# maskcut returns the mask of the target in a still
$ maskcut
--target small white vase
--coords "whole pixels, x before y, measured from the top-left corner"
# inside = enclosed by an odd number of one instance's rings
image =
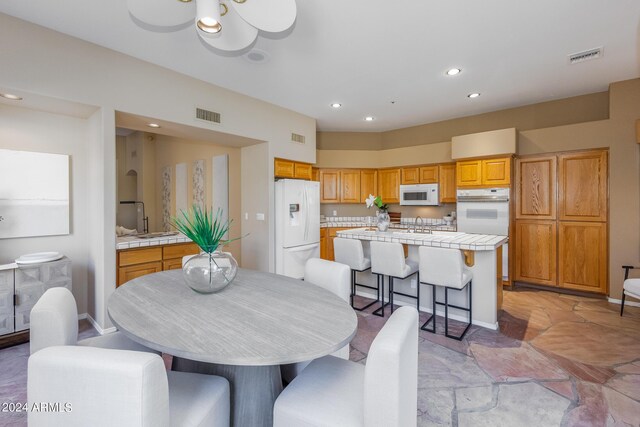
[[[390,218],[389,214],[385,211],[378,211],[377,216],[377,227],[379,231],[384,232],[388,230],[390,223]]]

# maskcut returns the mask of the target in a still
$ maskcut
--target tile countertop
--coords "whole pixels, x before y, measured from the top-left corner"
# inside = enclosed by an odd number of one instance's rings
[[[164,236],[152,238],[141,238],[134,236],[121,236],[116,238],[116,249],[118,250],[134,248],[154,246],[170,244],[191,242],[191,240],[182,234],[176,234],[174,235]]]
[[[509,241],[507,236],[490,235],[440,231],[435,234],[409,233],[394,231],[381,232],[377,231],[370,231],[364,228],[358,228],[358,229],[338,231],[337,235],[339,237],[363,240],[370,240],[401,243],[411,245],[438,247],[477,251],[492,251]]]
[[[326,217],[325,221],[321,221],[320,228],[336,228],[359,227],[375,227],[375,219],[372,218],[370,223],[366,222],[366,217]],[[448,226],[441,218],[424,218],[424,229],[447,231],[456,231],[456,222]],[[391,223],[389,228],[396,229],[407,229],[414,226],[414,218],[402,218],[400,223]]]

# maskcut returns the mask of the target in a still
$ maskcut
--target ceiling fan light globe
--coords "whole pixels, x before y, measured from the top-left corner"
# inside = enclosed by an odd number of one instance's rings
[[[222,29],[221,23],[213,18],[208,17],[204,17],[196,22],[197,27],[204,32],[210,34],[214,34],[219,33]]]

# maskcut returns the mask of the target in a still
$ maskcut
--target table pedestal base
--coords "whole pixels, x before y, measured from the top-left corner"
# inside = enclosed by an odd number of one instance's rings
[[[176,371],[201,373],[221,376],[227,378],[230,384],[231,398],[231,422],[233,426],[260,426],[271,427],[273,423],[273,406],[277,397],[283,389],[279,365],[265,366],[241,366],[216,364],[194,361],[177,357],[173,357],[172,369]]]

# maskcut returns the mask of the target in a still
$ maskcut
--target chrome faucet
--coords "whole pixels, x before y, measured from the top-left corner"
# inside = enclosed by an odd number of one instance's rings
[[[418,227],[418,220],[420,220],[420,232],[423,232],[423,227],[424,229],[423,223],[423,219],[419,216],[417,216],[414,221],[414,232],[417,232],[418,230],[417,225]]]

